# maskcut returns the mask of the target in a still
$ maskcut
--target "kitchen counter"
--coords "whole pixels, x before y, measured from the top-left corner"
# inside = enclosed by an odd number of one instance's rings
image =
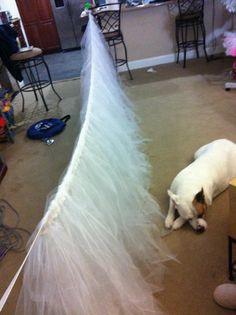
[[[176,43],[175,36],[175,18],[178,12],[176,4],[176,0],[167,1],[129,7],[122,6],[121,27],[127,47],[129,61],[132,62],[131,68],[142,67],[144,63],[148,66],[155,64],[170,62],[174,62],[175,60]],[[207,36],[207,46],[211,51],[208,53],[220,52],[224,51],[222,44],[222,36],[231,18],[229,13],[225,9],[220,1],[206,0],[205,3],[205,24]],[[214,41],[215,48],[212,46]]]
[[[151,8],[159,7],[165,5],[171,5],[176,4],[176,0],[171,0],[167,1],[160,1],[144,4],[139,5],[135,6],[129,6],[123,5],[122,7],[122,11],[131,11],[140,10],[144,9]]]

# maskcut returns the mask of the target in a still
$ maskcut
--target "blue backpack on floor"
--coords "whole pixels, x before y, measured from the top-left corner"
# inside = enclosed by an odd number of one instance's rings
[[[66,125],[66,122],[70,119],[70,115],[66,115],[60,119],[54,118],[45,119],[37,122],[30,126],[27,131],[27,136],[31,139],[46,140],[51,138],[57,134],[63,131]]]

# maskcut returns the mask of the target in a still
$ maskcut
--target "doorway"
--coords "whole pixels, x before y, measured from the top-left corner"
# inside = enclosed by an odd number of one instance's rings
[[[62,50],[79,49],[81,40],[83,34],[83,30],[88,21],[87,18],[80,19],[81,12],[83,11],[86,0],[15,0],[18,7],[28,40],[30,45],[42,48],[45,54]]]

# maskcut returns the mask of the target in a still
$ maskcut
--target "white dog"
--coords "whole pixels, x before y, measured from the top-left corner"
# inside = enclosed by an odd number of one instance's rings
[[[236,144],[226,139],[219,139],[205,145],[198,149],[194,155],[194,161],[179,173],[177,175],[174,179],[168,191],[168,194],[170,198],[168,214],[165,220],[165,225],[168,229],[172,228],[176,230],[182,226],[187,220],[195,230],[203,232],[207,228],[207,224],[204,218],[207,208],[207,206],[211,205],[214,197],[225,190],[228,186],[230,181],[236,176]],[[175,219],[175,210],[178,211],[179,217]]]

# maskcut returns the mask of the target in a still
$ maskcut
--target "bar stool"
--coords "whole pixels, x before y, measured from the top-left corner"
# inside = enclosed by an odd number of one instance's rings
[[[128,63],[128,57],[127,48],[121,30],[121,24],[120,20],[121,10],[121,3],[117,2],[115,3],[108,3],[97,7],[92,10],[93,14],[96,19],[99,26],[110,48],[113,49],[114,55],[114,59],[116,68],[123,65],[126,65],[129,75],[130,79],[133,79]],[[123,48],[124,56],[118,58],[117,48],[120,44]]]
[[[178,0],[178,7],[179,13],[175,20],[176,30],[177,57],[177,64],[179,61],[179,54],[182,49],[184,53],[184,58],[183,67],[186,68],[186,56],[188,48],[195,48],[197,58],[199,58],[199,49],[198,51],[199,46],[203,46],[204,53],[207,61],[209,61],[206,50],[206,42],[205,44],[206,33],[204,23],[204,0]],[[201,38],[198,36],[201,31]]]
[[[31,50],[23,52],[19,52],[12,54],[10,58],[21,70],[22,74],[24,78],[24,82],[21,87],[18,82],[19,90],[22,97],[22,112],[24,112],[24,106],[25,102],[23,92],[33,92],[35,96],[36,101],[38,101],[38,97],[37,92],[38,92],[42,100],[45,107],[46,111],[48,111],[48,107],[43,93],[44,88],[50,85],[53,91],[61,101],[61,98],[58,94],[54,88],[49,69],[47,64],[44,59],[41,48],[32,48]],[[47,78],[42,77],[43,67],[46,71]]]

